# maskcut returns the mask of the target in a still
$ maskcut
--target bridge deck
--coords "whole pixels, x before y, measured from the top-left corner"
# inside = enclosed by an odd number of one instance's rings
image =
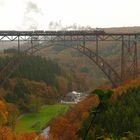
[[[64,35],[66,36],[79,35],[83,35],[81,36],[85,35],[89,36],[98,35],[117,35],[115,36],[120,35],[118,36],[123,35],[140,35],[140,32],[128,33],[122,33],[124,32],[116,33],[109,33],[101,31],[87,30],[77,30],[65,31],[59,30],[61,31],[42,31],[38,30],[32,31],[23,31],[7,30],[0,30],[0,36],[60,36]]]

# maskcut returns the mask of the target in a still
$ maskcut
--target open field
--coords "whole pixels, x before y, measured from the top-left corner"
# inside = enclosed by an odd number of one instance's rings
[[[20,133],[20,132],[24,133],[22,132],[28,132],[39,131],[47,125],[51,120],[59,115],[64,113],[68,110],[69,106],[70,105],[55,104],[57,105],[46,105],[41,108],[40,112],[36,113],[29,113],[22,116],[18,121],[16,127],[16,132]]]

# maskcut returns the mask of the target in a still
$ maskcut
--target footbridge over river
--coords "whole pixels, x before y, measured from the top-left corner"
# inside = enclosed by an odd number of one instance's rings
[[[109,33],[102,31],[89,30],[85,30],[57,31],[46,31],[42,30],[28,31],[9,31],[5,30],[7,31],[0,31],[0,42],[6,42],[10,41],[13,42],[17,42],[18,54],[14,59],[10,61],[7,65],[0,69],[0,81],[1,85],[8,79],[13,71],[18,68],[22,61],[22,56],[26,55],[33,54],[43,48],[59,44],[59,45],[63,45],[67,47],[71,47],[79,51],[83,54],[85,55],[93,61],[104,73],[108,78],[114,87],[118,86],[120,84],[126,80],[130,79],[128,78],[135,79],[138,75],[138,47],[140,43],[140,34],[139,32],[131,33]],[[119,73],[117,69],[114,69],[108,61],[106,61],[104,57],[100,55],[100,49],[103,45],[103,43],[106,44],[106,42],[112,42],[110,43],[115,45],[114,46],[118,43],[120,48],[119,52],[120,62],[120,71]],[[21,49],[21,47],[24,42],[26,42],[30,43],[30,48]],[[89,41],[93,45],[89,49],[88,45]],[[46,45],[41,45],[44,44]]]

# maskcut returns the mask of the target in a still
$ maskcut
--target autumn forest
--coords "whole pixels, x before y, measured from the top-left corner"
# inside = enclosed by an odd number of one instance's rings
[[[12,44],[13,47],[6,49],[0,51],[0,71],[12,61],[10,60],[20,58],[16,56],[22,56],[22,62],[3,83],[0,88],[0,140],[140,140],[140,78],[139,76],[135,79],[126,80],[117,87],[112,87],[111,83],[106,76],[98,66],[81,53],[70,48],[66,48],[60,45],[56,45],[46,48],[44,48],[34,54],[28,55],[23,55],[24,51],[18,52],[17,48]],[[105,58],[113,68],[119,71],[120,59],[120,54],[119,45],[114,44],[112,43],[101,43],[100,52],[99,54]],[[132,32],[135,29],[129,28],[110,28],[105,30],[109,32],[123,31],[127,32],[128,31]],[[79,100],[74,100],[77,97],[70,96],[72,93],[77,95]],[[88,42],[87,46],[92,49],[92,44]],[[61,102],[70,98],[74,99],[71,101]],[[138,55],[138,66],[140,61],[139,62],[140,55]],[[24,48],[28,44],[22,44]],[[83,97],[79,97],[81,92]]]

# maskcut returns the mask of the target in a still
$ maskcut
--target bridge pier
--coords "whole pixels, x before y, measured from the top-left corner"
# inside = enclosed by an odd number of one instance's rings
[[[98,39],[98,35],[96,35],[96,53],[97,55],[96,60],[98,63],[98,54],[99,44]]]
[[[18,55],[20,52],[20,36],[18,36]]]
[[[128,35],[127,36],[123,35],[122,34],[122,39],[121,54],[121,77],[122,81],[128,80],[130,79],[134,79],[136,78],[138,74],[137,59],[137,35],[132,36]]]

